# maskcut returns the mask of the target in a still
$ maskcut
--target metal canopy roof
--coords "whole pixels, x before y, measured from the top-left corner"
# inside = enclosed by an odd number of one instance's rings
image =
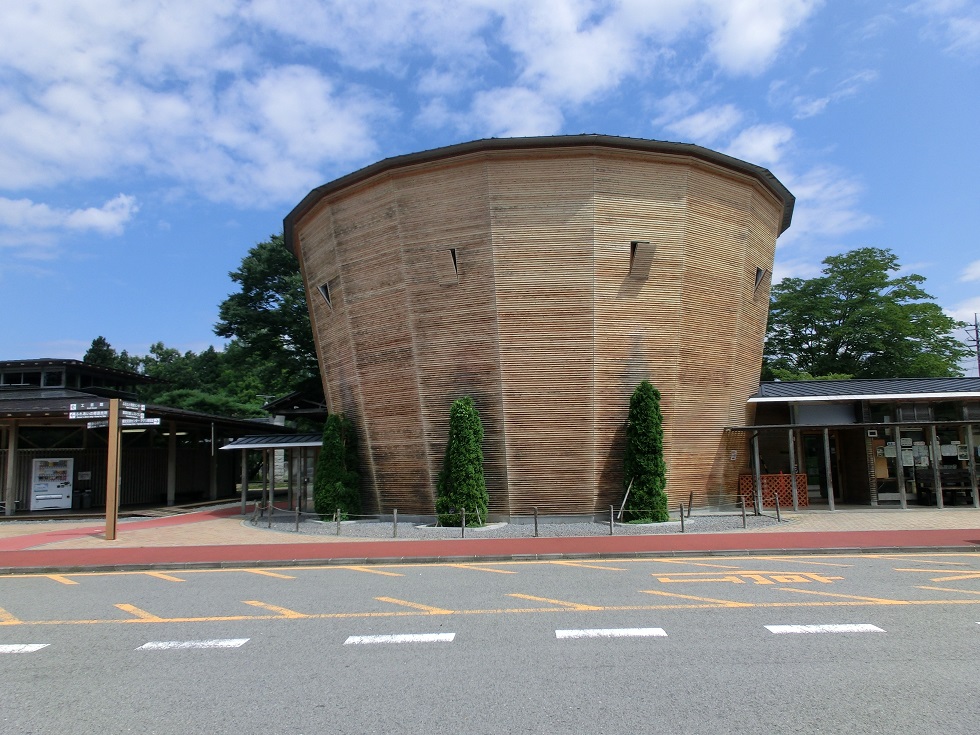
[[[222,450],[239,449],[276,449],[299,448],[318,448],[322,446],[322,434],[271,434],[269,435],[255,435],[241,437],[221,447]]]
[[[760,384],[759,391],[749,399],[749,403],[776,402],[803,402],[857,400],[948,400],[968,398],[980,398],[980,378],[901,378],[897,379],[869,379],[793,381],[767,381]]]

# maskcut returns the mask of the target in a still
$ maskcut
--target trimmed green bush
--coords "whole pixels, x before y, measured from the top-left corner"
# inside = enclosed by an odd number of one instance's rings
[[[447,526],[461,526],[461,510],[466,509],[466,526],[476,526],[486,521],[489,500],[484,477],[482,443],[484,433],[479,414],[472,399],[467,396],[454,401],[450,411],[449,434],[443,468],[438,479],[436,499],[436,512],[440,524]]]
[[[649,382],[644,379],[631,396],[629,415],[626,431],[626,448],[624,462],[624,491],[633,482],[627,504],[627,520],[645,522],[663,522],[669,520],[668,499],[665,491],[667,470],[663,452],[663,418],[660,406],[661,393]]]
[[[314,510],[323,518],[331,517],[338,508],[344,516],[360,514],[361,504],[359,482],[356,435],[353,423],[342,414],[331,414],[326,421],[323,432],[322,448],[317,461],[314,478]]]

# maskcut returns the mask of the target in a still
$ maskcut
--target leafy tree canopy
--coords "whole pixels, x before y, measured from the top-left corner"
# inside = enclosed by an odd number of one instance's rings
[[[953,330],[963,325],[946,315],[923,289],[924,277],[914,274],[896,276],[900,269],[897,256],[887,249],[865,247],[825,259],[821,276],[809,279],[788,278],[773,286],[765,351],[764,377],[776,376],[776,371],[785,371],[785,375],[868,378],[957,376],[963,374],[958,364],[970,351],[953,336]]]
[[[660,406],[661,394],[649,381],[643,380],[631,395],[626,434],[626,446],[624,460],[624,483],[628,486],[630,494],[627,501],[628,518],[633,521],[650,522],[664,522],[669,520],[668,499],[665,491],[667,471],[663,447],[663,416]]]
[[[466,396],[455,401],[450,408],[449,433],[443,468],[438,478],[436,497],[436,512],[440,525],[457,526],[462,525],[462,510],[466,512],[466,526],[476,526],[486,522],[489,498],[484,475],[482,445],[484,433],[479,413],[472,398]]]

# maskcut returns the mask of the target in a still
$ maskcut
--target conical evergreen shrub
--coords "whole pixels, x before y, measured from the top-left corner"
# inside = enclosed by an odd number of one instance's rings
[[[626,448],[624,462],[624,490],[633,482],[627,504],[627,520],[653,522],[669,521],[668,499],[665,491],[667,470],[663,450],[663,418],[660,406],[661,393],[649,382],[644,379],[631,396],[629,415],[626,431]]]
[[[438,479],[436,499],[436,512],[440,525],[461,526],[461,510],[466,509],[466,526],[474,526],[486,521],[489,500],[484,477],[482,448],[483,428],[476,406],[470,397],[463,397],[454,402],[450,411],[449,434],[443,468]]]
[[[331,517],[338,508],[344,517],[360,514],[361,504],[358,468],[357,441],[353,423],[342,414],[331,414],[325,423],[321,450],[316,465],[314,479],[314,510],[323,518]]]

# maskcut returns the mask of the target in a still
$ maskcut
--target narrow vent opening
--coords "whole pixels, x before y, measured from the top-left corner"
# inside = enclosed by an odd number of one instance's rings
[[[629,276],[635,278],[645,279],[648,275],[653,261],[655,247],[648,241],[631,241],[630,246],[630,253]]]
[[[329,284],[328,282],[322,284],[317,288],[327,306],[332,309]]]

